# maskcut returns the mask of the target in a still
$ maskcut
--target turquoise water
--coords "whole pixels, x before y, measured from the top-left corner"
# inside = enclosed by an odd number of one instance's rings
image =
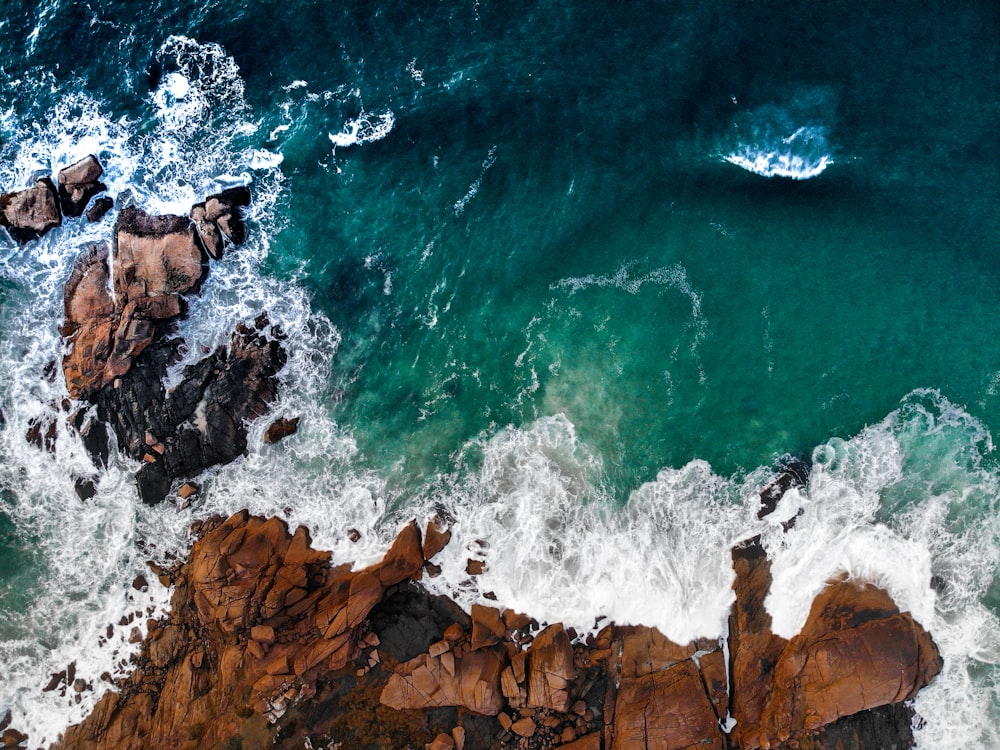
[[[717,634],[729,600],[729,545],[762,532],[776,561],[775,621],[791,633],[817,586],[842,569],[879,581],[929,626],[945,654],[947,672],[916,706],[927,721],[920,747],[999,746],[1000,536],[992,433],[1000,426],[1000,354],[997,350],[1000,88],[1000,9],[993,2],[860,7],[848,2],[652,4],[466,2],[451,4],[273,2],[81,4],[52,0],[9,5],[0,24],[0,187],[10,190],[93,151],[102,158],[113,195],[128,190],[148,209],[180,212],[220,186],[249,181],[255,192],[249,244],[217,265],[182,332],[191,344],[217,345],[238,321],[266,308],[289,332],[290,362],[277,412],[303,418],[301,434],[278,446],[262,446],[258,425],[247,458],[204,476],[204,498],[190,509],[137,507],[127,461],[111,466],[86,507],[73,494],[72,477],[87,467],[74,435],[64,434],[54,458],[24,446],[25,424],[66,393],[40,373],[60,351],[61,290],[76,250],[108,229],[69,223],[32,247],[0,246],[0,406],[3,410],[0,524],[0,669],[13,676],[0,699],[34,735],[51,737],[89,706],[38,692],[49,676],[75,658],[82,673],[125,668],[128,632],[94,649],[95,636],[133,607],[163,607],[163,590],[139,601],[126,585],[147,559],[184,552],[191,519],[246,506],[311,526],[316,540],[347,560],[374,557],[407,516],[450,518],[456,535],[437,586],[468,604],[479,596],[462,574],[466,557],[483,557],[491,571],[481,583],[506,604],[589,627],[595,614],[658,625],[678,638]],[[754,488],[786,452],[815,462],[811,484],[784,509],[803,508],[802,533],[782,537],[754,517]]]

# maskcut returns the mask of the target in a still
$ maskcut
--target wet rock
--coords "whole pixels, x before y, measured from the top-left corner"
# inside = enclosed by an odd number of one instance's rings
[[[697,668],[691,660],[685,660],[668,669],[630,679],[622,680],[615,704],[612,750],[630,750],[635,747],[650,750],[680,750],[684,748],[722,749],[726,746],[713,709],[702,687]]]
[[[250,191],[245,187],[236,187],[208,197],[205,202],[197,204],[191,208],[190,217],[195,224],[206,250],[213,259],[217,260],[222,257],[224,249],[224,237],[229,239],[235,245],[241,244],[245,239],[246,231],[240,208],[250,205]]]
[[[280,418],[271,423],[265,432],[263,439],[265,443],[274,443],[279,441],[296,433],[300,419],[296,417],[291,419],[285,418]]]
[[[74,487],[76,493],[82,501],[86,501],[96,496],[97,492],[96,484],[93,479],[83,478],[79,478],[75,480]]]
[[[571,688],[575,673],[572,645],[562,625],[557,623],[546,628],[535,637],[528,652],[528,678],[527,701],[529,706],[548,708],[563,712],[568,711],[574,699]]]
[[[451,538],[451,532],[442,528],[436,521],[429,521],[426,526],[424,534],[424,541],[423,552],[425,560],[431,560],[447,545]]]
[[[195,227],[190,218],[171,215],[151,215],[131,204],[120,210],[115,229],[115,254],[114,287],[116,299],[127,300],[195,292],[208,270]]]
[[[102,220],[107,213],[114,207],[114,200],[109,196],[102,196],[97,198],[86,212],[86,217],[89,222],[93,223]]]
[[[0,225],[6,228],[14,240],[21,245],[40,237],[52,229],[60,225],[62,219],[56,189],[50,178],[38,179],[33,186],[27,189],[0,195]]]
[[[229,462],[246,451],[247,445],[247,425],[264,414],[277,394],[277,374],[285,363],[286,355],[273,330],[262,332],[249,325],[239,325],[228,347],[221,347],[207,357],[185,368],[179,384],[168,394],[162,383],[168,364],[177,356],[178,341],[162,341],[137,357],[133,367],[115,383],[104,387],[95,398],[102,419],[109,423],[118,437],[119,448],[138,460],[148,456],[153,460],[140,470],[138,480],[143,501],[156,505],[169,493],[171,480],[194,476],[210,466]],[[155,437],[154,446],[146,445],[147,432]]]
[[[82,215],[85,207],[92,197],[106,189],[105,185],[99,181],[104,169],[95,156],[89,155],[79,161],[61,170],[57,176],[60,204],[63,215],[70,217],[78,217]]]

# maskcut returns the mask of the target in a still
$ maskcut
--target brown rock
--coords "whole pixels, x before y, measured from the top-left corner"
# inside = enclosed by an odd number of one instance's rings
[[[500,681],[500,675],[505,663],[506,650],[496,648],[464,653],[460,656],[451,651],[438,658],[423,654],[403,664],[392,674],[379,699],[383,705],[398,709],[409,709],[462,706],[474,712],[486,715],[496,715],[504,705]],[[453,660],[453,673],[443,667],[442,658],[450,655]]]
[[[272,644],[275,640],[275,633],[274,628],[268,625],[257,625],[251,628],[250,637],[255,641],[266,644]]]
[[[185,500],[196,494],[199,490],[198,485],[190,482],[184,482],[178,489],[177,494],[180,499]]]
[[[759,747],[761,714],[773,688],[773,668],[787,642],[771,632],[771,619],[763,605],[771,583],[770,563],[758,541],[752,541],[734,549],[732,554],[736,576],[734,583],[736,598],[730,617],[730,633],[729,642],[732,676],[732,716],[737,722],[730,735],[737,746],[749,749]]]
[[[194,224],[189,218],[171,215],[153,216],[134,206],[127,206],[120,211],[115,229],[115,253],[114,286],[116,298],[128,300],[172,294],[185,294],[195,290],[203,278],[207,269]]]
[[[400,533],[387,553],[379,569],[378,576],[383,587],[394,585],[410,578],[420,572],[424,561],[422,550],[420,531],[415,521],[411,521]]]
[[[0,226],[6,227],[14,240],[21,245],[40,237],[53,228],[62,224],[55,186],[49,178],[43,178],[36,181],[34,186],[25,190],[7,193],[0,195]]]
[[[268,426],[263,439],[265,443],[274,443],[279,441],[296,433],[300,419],[297,417],[291,419],[281,418],[277,419]]]
[[[433,521],[428,521],[424,535],[423,550],[424,559],[428,561],[438,554],[447,545],[451,538],[451,531],[442,529],[442,527]]]
[[[529,706],[551,709],[562,712],[568,711],[572,703],[571,688],[575,673],[572,646],[564,628],[560,623],[549,626],[539,633],[532,642],[528,654],[528,681],[527,700]]]
[[[427,747],[427,750],[450,750],[456,746],[451,735],[443,733],[439,733]]]
[[[726,746],[714,712],[702,686],[697,668],[692,661],[686,660],[666,669],[634,678],[622,680],[615,704],[613,726],[614,739],[610,750],[631,750],[636,747],[650,750],[669,750],[722,748]]]
[[[77,217],[81,216],[89,200],[98,193],[106,189],[105,185],[99,181],[104,169],[95,156],[90,155],[60,171],[57,178],[59,196],[62,212],[67,217]]]
[[[622,645],[621,666],[623,678],[636,677],[665,669],[692,656],[696,649],[693,643],[682,646],[671,641],[654,628],[640,626],[633,628],[628,628],[629,632],[623,637]]]
[[[941,660],[936,647],[926,632],[906,613],[900,614],[886,592],[870,584],[841,581],[832,584],[815,599],[805,626],[785,647],[774,669],[774,689],[762,716],[762,742],[783,742],[791,738],[798,739],[846,716],[870,709],[910,699],[940,671]]]
[[[498,643],[504,636],[506,630],[499,609],[482,605],[474,604],[471,611],[472,623],[472,631],[471,648],[475,650]]]
[[[519,736],[527,738],[533,736],[536,730],[536,725],[533,719],[525,717],[512,723],[511,730],[512,731]]]

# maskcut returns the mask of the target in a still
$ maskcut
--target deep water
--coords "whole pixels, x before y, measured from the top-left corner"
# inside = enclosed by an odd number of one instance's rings
[[[724,635],[732,543],[760,532],[776,564],[772,612],[778,632],[795,633],[822,582],[844,571],[880,582],[931,631],[945,656],[945,672],[917,700],[920,748],[1000,747],[1000,474],[991,436],[1000,426],[1000,265],[1000,7],[996,3],[704,2],[691,5],[577,2],[134,2],[8,2],[0,19],[0,190],[16,189],[91,152],[104,162],[109,192],[156,211],[181,213],[219,187],[248,182],[254,192],[248,244],[217,263],[182,329],[192,354],[225,341],[234,324],[265,309],[289,332],[290,359],[276,413],[303,418],[298,436],[265,446],[257,423],[246,458],[200,477],[205,492],[191,508],[139,506],[126,460],[111,465],[87,504],[73,493],[74,476],[90,470],[78,440],[66,432],[52,457],[24,443],[26,424],[67,394],[43,372],[61,353],[62,286],[82,244],[109,236],[111,226],[72,222],[24,248],[0,242],[0,674],[0,708],[41,742],[84,714],[96,697],[40,692],[50,675],[73,661],[88,680],[127,669],[130,628],[104,633],[126,613],[163,611],[167,591],[137,592],[128,585],[147,560],[184,552],[192,519],[246,507],[309,526],[317,543],[347,561],[376,557],[403,520],[437,514],[456,531],[434,585],[468,604],[491,590],[502,604],[589,629],[597,616],[657,625],[674,638]],[[756,518],[755,490],[785,453],[813,462],[810,484],[778,508],[783,517],[803,511],[793,533]],[[476,589],[463,574],[467,557],[483,558],[489,570]]]

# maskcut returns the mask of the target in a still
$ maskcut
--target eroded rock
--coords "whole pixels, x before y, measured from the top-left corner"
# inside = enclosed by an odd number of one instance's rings
[[[82,215],[90,199],[107,188],[100,180],[103,173],[103,168],[95,156],[89,155],[77,162],[61,170],[57,176],[60,204],[63,215],[70,217],[78,217]]]
[[[16,242],[23,244],[36,239],[61,224],[62,219],[56,189],[49,177],[38,179],[33,186],[24,190],[0,194],[0,226],[5,227]]]

